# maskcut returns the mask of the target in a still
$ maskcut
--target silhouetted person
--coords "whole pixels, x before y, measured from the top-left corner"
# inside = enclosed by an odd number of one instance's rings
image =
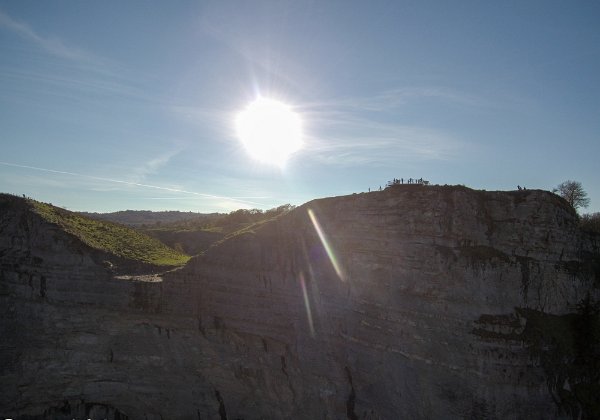
[[[519,191],[521,190],[521,186],[519,184],[517,187]]]
[[[403,179],[403,178],[400,179],[401,183],[402,185],[404,180]]]

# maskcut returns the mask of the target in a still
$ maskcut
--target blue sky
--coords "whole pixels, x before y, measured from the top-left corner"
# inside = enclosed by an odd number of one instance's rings
[[[531,188],[551,189],[566,179],[580,180],[592,200],[587,212],[600,211],[600,186],[597,166],[600,146],[600,3],[592,1],[534,2],[271,1],[160,2],[156,1],[0,1],[0,191],[23,194],[74,210],[173,209],[207,212],[253,207],[266,209],[286,203],[300,204],[314,198],[346,194],[378,187],[393,178],[424,178],[438,184],[463,184],[476,189],[500,190],[515,189],[518,184]],[[253,161],[235,136],[234,115],[260,94],[287,102],[302,116],[305,147],[294,155],[282,169]]]

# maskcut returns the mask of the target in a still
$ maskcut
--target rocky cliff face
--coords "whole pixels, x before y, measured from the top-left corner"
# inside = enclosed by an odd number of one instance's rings
[[[272,221],[223,241],[178,270],[152,276],[114,276],[90,250],[26,212],[4,205],[0,219],[0,335],[0,415],[22,418],[204,418],[215,419],[304,418],[572,418],[599,415],[596,396],[600,386],[598,302],[600,297],[600,238],[579,232],[575,213],[559,198],[544,191],[484,192],[455,187],[398,186],[384,191],[312,201]]]

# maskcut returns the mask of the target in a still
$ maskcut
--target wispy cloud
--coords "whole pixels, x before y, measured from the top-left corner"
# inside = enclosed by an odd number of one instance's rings
[[[6,79],[15,79],[25,80],[29,82],[40,82],[47,86],[62,89],[68,86],[70,93],[62,91],[63,96],[77,99],[79,94],[92,92],[140,98],[149,100],[150,96],[146,94],[140,89],[121,83],[117,75],[97,74],[91,74],[87,72],[83,75],[70,73],[66,76],[57,72],[51,73],[33,70],[29,71],[21,69],[17,71],[11,70],[0,69],[0,75]],[[93,72],[98,73],[99,67],[93,67]]]
[[[138,166],[131,171],[132,175],[132,182],[138,183],[143,182],[150,175],[157,173],[159,170],[161,168],[168,164],[171,159],[181,152],[178,150],[172,150],[174,151],[167,152],[157,157],[150,159],[142,164]]]
[[[325,136],[314,137],[307,139],[306,153],[326,164],[335,164],[343,166],[366,165],[383,165],[410,160],[451,160],[456,154],[461,145],[454,138],[438,131],[419,127],[395,126],[381,127],[374,124],[372,131],[369,135]]]
[[[350,97],[334,100],[296,104],[293,107],[301,114],[305,124],[305,146],[302,152],[305,158],[312,159],[328,165],[351,166],[362,164],[383,165],[408,159],[413,160],[450,160],[457,156],[465,146],[464,142],[450,132],[432,127],[404,124],[393,121],[401,106],[411,106],[417,101],[424,100],[448,103],[451,106],[460,106],[477,108],[486,106],[486,101],[478,97],[446,89],[432,88],[403,88],[391,89],[371,96],[361,97]],[[229,142],[234,135],[233,130],[227,130],[232,124],[234,110],[222,111],[201,108],[177,106],[170,109],[173,113],[205,127],[219,127],[223,138]]]
[[[229,205],[256,206],[262,206],[261,203],[256,202],[245,199],[197,192],[178,188],[174,188],[141,183],[94,176],[71,172],[51,169],[0,161],[0,165],[57,174],[73,176],[79,178],[86,178],[92,180],[143,188],[182,194],[183,195],[192,196],[215,200],[221,206],[225,203],[229,203]]]
[[[80,62],[84,62],[99,61],[98,57],[84,50],[74,46],[68,45],[58,38],[50,37],[45,37],[37,33],[32,27],[25,23],[17,21],[7,14],[0,10],[0,27],[9,30],[22,38],[32,42],[48,53],[58,57]]]
[[[437,128],[394,122],[395,108],[409,104],[419,99],[425,98],[476,107],[481,105],[482,101],[477,98],[455,92],[432,88],[411,89],[392,89],[373,96],[340,99],[331,101],[300,104],[298,108],[308,122],[310,129],[305,138],[306,142],[305,153],[324,163],[348,166],[361,164],[384,165],[404,160],[449,160],[455,157],[465,145],[451,133]]]
[[[35,54],[27,56],[28,64],[20,61],[0,68],[0,77],[7,80],[26,81],[35,95],[44,94],[77,100],[96,101],[100,102],[108,97],[125,97],[146,103],[161,104],[159,100],[140,87],[140,74],[132,74],[123,65],[108,58],[97,55],[90,51],[50,35],[42,35],[27,23],[17,20],[0,9],[0,31],[8,31],[24,40],[34,47],[33,51],[44,56],[41,60]],[[47,56],[56,58],[48,61]]]
[[[381,112],[394,110],[402,106],[411,105],[418,101],[423,100],[435,101],[439,103],[445,103],[451,105],[458,105],[474,107],[490,106],[491,102],[481,97],[474,95],[446,88],[438,87],[400,87],[386,90],[373,95],[358,97],[344,97],[326,101],[312,102],[305,103],[300,107],[310,110],[327,110],[333,109],[337,111],[366,111]]]

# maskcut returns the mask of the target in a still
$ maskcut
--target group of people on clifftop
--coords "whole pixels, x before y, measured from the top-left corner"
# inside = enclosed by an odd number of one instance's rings
[[[416,179],[410,178],[406,180],[406,184],[427,185],[429,184],[429,181],[425,180],[422,178]],[[405,183],[403,178],[397,179],[395,177],[392,181],[388,181],[387,186],[400,185]]]
[[[422,178],[417,179],[415,178],[410,178],[406,180],[404,178],[396,179],[398,178],[393,178],[393,180],[387,182],[386,184],[386,188],[398,185],[429,185],[429,181]],[[379,191],[381,191],[383,187],[379,186]],[[371,192],[371,188],[369,186],[369,192]]]

